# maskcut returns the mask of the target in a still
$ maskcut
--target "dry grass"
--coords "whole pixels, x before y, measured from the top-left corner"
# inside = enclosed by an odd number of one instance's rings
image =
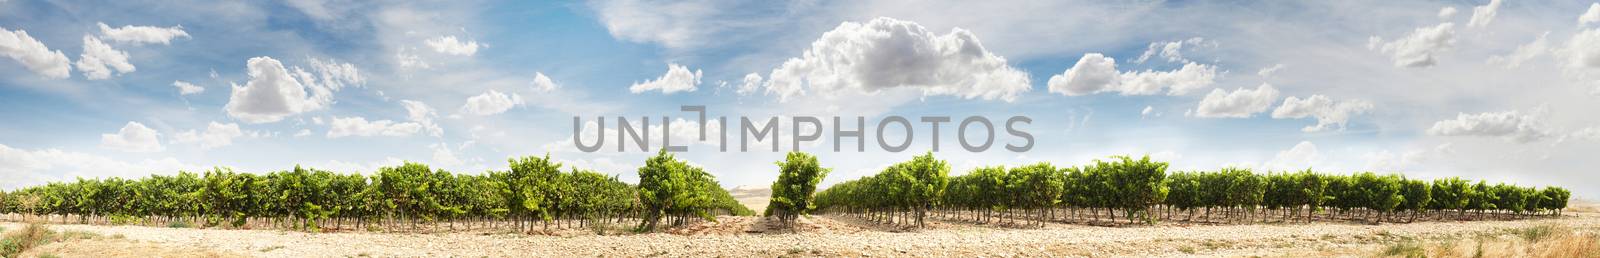
[[[0,241],[0,256],[7,257],[15,257],[19,254],[35,247],[47,244],[51,242],[55,239],[55,232],[48,230],[44,225],[36,223],[30,223],[18,231],[5,235]]]
[[[1379,252],[1378,256],[1387,257],[1555,257],[1559,258],[1572,257],[1600,257],[1600,233],[1593,230],[1577,230],[1566,227],[1550,225],[1536,226],[1498,232],[1480,234],[1473,237],[1461,239],[1454,238],[1425,241],[1407,240],[1388,245]]]

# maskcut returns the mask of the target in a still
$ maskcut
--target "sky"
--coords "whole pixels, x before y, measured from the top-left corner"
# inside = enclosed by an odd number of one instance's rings
[[[0,165],[0,188],[9,189],[77,178],[136,177],[224,167],[256,174],[301,166],[361,174],[410,161],[464,174],[506,169],[507,158],[548,155],[570,168],[590,169],[636,183],[636,169],[654,151],[616,150],[617,117],[652,118],[653,150],[664,136],[689,148],[675,155],[709,171],[726,187],[764,187],[777,177],[776,164],[793,145],[794,116],[818,116],[829,129],[837,116],[847,130],[862,116],[869,131],[865,151],[857,151],[850,137],[834,152],[831,131],[799,146],[832,170],[824,186],[868,175],[941,145],[935,156],[949,161],[956,176],[976,167],[1046,162],[1067,168],[1118,155],[1148,156],[1170,162],[1172,172],[1238,167],[1267,171],[1376,172],[1426,179],[1454,176],[1531,186],[1563,186],[1582,198],[1600,198],[1600,176],[1594,169],[1600,154],[1600,3],[1575,1],[752,1],[723,0],[653,1],[78,1],[0,0]],[[678,111],[685,105],[705,106],[708,117],[730,117],[729,142],[737,142],[737,118],[779,119],[779,153],[758,140],[749,152],[718,152],[720,127],[709,127],[711,141],[698,141],[697,114]],[[972,115],[991,119],[1000,130],[993,148],[978,153],[959,148],[955,124]],[[914,126],[911,148],[897,153],[877,148],[871,129],[887,116],[907,116]],[[1006,118],[1028,116],[1033,122],[1017,126],[1033,136],[1033,148],[1019,153],[998,147],[1023,141],[1004,132]],[[581,152],[573,142],[575,126],[591,138],[602,131],[611,141],[598,152]],[[935,141],[923,116],[952,116]],[[661,129],[663,117],[674,121],[668,137]],[[982,140],[982,130],[973,129],[967,139]]]

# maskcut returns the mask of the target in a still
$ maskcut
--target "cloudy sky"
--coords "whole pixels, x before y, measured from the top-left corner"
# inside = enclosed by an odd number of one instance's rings
[[[728,187],[770,184],[782,153],[759,147],[747,153],[719,152],[717,142],[698,142],[694,113],[678,112],[681,105],[706,105],[709,117],[780,118],[780,145],[789,150],[793,116],[843,117],[846,130],[862,115],[871,129],[884,116],[985,116],[1000,122],[1015,115],[1034,119],[1020,128],[1034,135],[1034,148],[1026,152],[961,150],[950,123],[942,128],[937,156],[949,160],[957,175],[980,165],[1014,165],[1044,161],[1066,167],[1117,154],[1148,155],[1173,162],[1174,170],[1208,170],[1233,165],[1261,170],[1378,171],[1424,178],[1447,176],[1574,188],[1580,197],[1600,198],[1600,173],[1600,35],[1600,4],[1575,1],[1225,1],[1201,3],[1182,1],[727,1],[451,1],[407,3],[314,0],[266,1],[72,1],[0,0],[0,141],[0,189],[82,177],[131,177],[223,166],[254,173],[301,165],[344,172],[365,172],[411,160],[465,174],[504,169],[508,157],[548,154],[571,167],[589,168],[636,182],[634,169],[652,152],[615,150],[615,138],[600,152],[582,153],[572,144],[574,117],[609,117],[607,136],[615,137],[616,117],[686,120],[672,125],[674,143],[688,143],[689,151],[678,155],[708,169]],[[912,148],[897,154],[876,147],[870,132],[866,152],[856,152],[852,138],[836,153],[831,142],[801,144],[834,170],[825,185],[870,174],[933,147],[929,124],[918,123]],[[996,146],[1022,142],[1001,133]]]

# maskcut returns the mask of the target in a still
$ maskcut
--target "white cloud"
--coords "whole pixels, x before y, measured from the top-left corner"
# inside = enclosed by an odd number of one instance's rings
[[[1168,95],[1183,95],[1194,90],[1211,86],[1216,80],[1216,66],[1189,62],[1177,70],[1165,71],[1132,71],[1121,73],[1117,71],[1114,59],[1098,53],[1089,53],[1080,58],[1074,66],[1063,73],[1052,76],[1048,83],[1049,92],[1075,96],[1106,92],[1118,92],[1123,95],[1150,95],[1159,94],[1165,87]]]
[[[396,123],[390,120],[380,120],[368,122],[364,117],[333,117],[330,124],[330,128],[326,136],[328,138],[338,138],[348,136],[409,136],[415,134],[423,129],[423,125],[413,122]]]
[[[448,145],[442,144],[433,144],[429,146],[433,151],[432,157],[432,161],[439,165],[450,166],[458,166],[464,163],[461,159],[457,158],[456,156]]]
[[[596,10],[599,19],[613,37],[632,42],[647,43],[652,42],[659,43],[668,48],[678,49],[702,44],[715,30],[717,26],[725,26],[725,24],[707,22],[705,18],[712,16],[723,8],[708,1],[651,1],[629,0],[609,0],[607,1],[589,1],[590,7]]]
[[[70,63],[67,57],[58,50],[50,50],[46,45],[30,36],[25,30],[12,31],[0,26],[0,54],[17,61],[30,70],[44,77],[58,79],[70,77]]]
[[[127,152],[158,152],[164,149],[159,140],[160,134],[152,129],[147,127],[141,123],[130,121],[116,133],[106,134],[102,134],[100,147],[115,150]]]
[[[1299,170],[1316,166],[1323,161],[1323,157],[1316,145],[1308,141],[1302,141],[1291,148],[1277,153],[1275,157],[1264,165],[1264,169],[1272,171]]]
[[[523,105],[523,100],[520,95],[514,93],[510,95],[505,94],[491,89],[485,93],[468,98],[467,103],[460,108],[461,113],[480,116],[492,115],[502,113],[518,105]]]
[[[1449,49],[1455,44],[1455,32],[1453,23],[1446,22],[1432,27],[1424,27],[1418,28],[1405,37],[1388,42],[1383,42],[1381,38],[1374,36],[1369,39],[1368,48],[1378,50],[1382,53],[1390,55],[1396,67],[1426,67],[1436,65],[1437,57],[1440,53]]]
[[[459,40],[454,36],[440,36],[438,37],[425,40],[424,44],[428,46],[436,52],[452,55],[465,56],[473,56],[478,50],[480,46],[476,40]]]
[[[1140,113],[1142,118],[1148,117],[1153,114],[1154,111],[1153,106],[1146,106]]]
[[[308,129],[302,129],[293,135],[293,136],[297,138],[311,135],[313,133]]]
[[[401,100],[402,104],[407,111],[409,121],[415,122],[422,125],[429,135],[437,137],[441,136],[443,131],[433,120],[437,115],[434,109],[422,102],[410,100]]]
[[[201,149],[209,149],[231,145],[234,139],[246,135],[244,131],[240,129],[239,125],[235,123],[230,123],[224,124],[216,122],[210,122],[205,130],[201,132],[195,130],[191,130],[178,133],[173,138],[174,142],[182,144],[198,143]]]
[[[1576,34],[1569,39],[1563,49],[1558,50],[1557,55],[1570,68],[1584,69],[1591,68],[1600,68],[1600,29],[1589,29]]]
[[[1367,161],[1364,169],[1368,171],[1387,172],[1401,172],[1416,166],[1426,161],[1447,157],[1455,152],[1451,143],[1444,143],[1431,148],[1423,148],[1406,151],[1402,153],[1395,153],[1388,150],[1383,150],[1375,152],[1370,152],[1363,156]]]
[[[396,54],[396,60],[402,69],[428,69],[432,66],[415,53],[410,53],[416,48],[411,48],[401,47]]]
[[[1492,65],[1498,65],[1510,68],[1520,67],[1523,63],[1547,52],[1549,48],[1547,42],[1547,38],[1550,33],[1547,31],[1532,42],[1520,46],[1511,53],[1503,56],[1492,56],[1486,62]]]
[[[312,57],[309,61],[312,70],[317,76],[313,77],[311,73],[305,72],[297,67],[295,70],[301,81],[310,84],[315,84],[321,87],[336,91],[348,86],[363,86],[366,81],[357,68],[353,65],[349,63],[340,63],[335,60],[324,61]]]
[[[1577,21],[1580,26],[1585,26],[1591,23],[1595,23],[1600,22],[1600,3],[1592,3],[1589,7],[1585,13],[1578,17]]]
[[[1164,58],[1169,62],[1181,62],[1185,63],[1190,62],[1188,59],[1184,58],[1181,52],[1184,45],[1195,46],[1215,46],[1215,42],[1209,42],[1202,38],[1198,37],[1194,37],[1186,40],[1163,42],[1151,42],[1146,51],[1139,57],[1132,62],[1137,63],[1143,63],[1152,57],[1158,55]]]
[[[136,44],[153,43],[159,43],[163,45],[168,45],[173,38],[189,38],[190,36],[183,30],[182,26],[167,27],[139,26],[126,25],[119,28],[113,28],[103,23],[98,23],[103,38],[121,43],[132,43]]]
[[[1214,89],[1204,97],[1193,114],[1198,117],[1213,118],[1248,118],[1254,114],[1266,111],[1275,101],[1279,93],[1274,87],[1268,84],[1263,84],[1253,90],[1242,88],[1229,92],[1219,89]]]
[[[292,115],[324,108],[332,101],[332,93],[347,85],[359,85],[365,82],[353,65],[314,59],[310,59],[315,74],[298,67],[293,67],[293,75],[277,60],[270,57],[262,56],[252,58],[247,61],[247,68],[250,79],[244,86],[232,85],[232,92],[225,108],[229,116],[248,123],[260,123],[275,122]]]
[[[1600,29],[1586,29],[1574,35],[1559,49],[1555,50],[1552,54],[1562,66],[1563,74],[1577,80],[1582,81],[1592,86],[1590,94],[1595,95],[1600,95],[1600,82],[1596,82],[1595,68],[1600,68]]]
[[[1474,7],[1472,16],[1468,24],[1468,27],[1474,27],[1479,28],[1487,26],[1496,16],[1498,9],[1502,3],[1502,0],[1491,0],[1489,4]]]
[[[1149,70],[1123,73],[1120,91],[1122,95],[1151,95],[1160,93],[1163,88],[1168,88],[1167,95],[1184,95],[1192,91],[1212,85],[1216,77],[1216,67],[1214,66],[1189,62],[1179,69],[1171,71],[1153,71]]]
[[[1588,127],[1574,132],[1569,137],[1580,139],[1595,141],[1600,141],[1600,127]]]
[[[1308,132],[1317,132],[1331,129],[1340,130],[1344,129],[1350,117],[1355,115],[1369,112],[1375,107],[1372,103],[1362,100],[1355,100],[1335,101],[1323,95],[1314,95],[1303,100],[1293,96],[1288,97],[1281,105],[1272,112],[1271,117],[1277,119],[1299,118],[1314,117],[1317,121],[1316,125],[1304,127],[1301,131]]]
[[[101,178],[115,176],[126,178],[133,178],[157,174],[170,174],[181,170],[190,171],[197,171],[203,167],[183,163],[173,158],[147,159],[140,162],[127,162],[85,153],[64,151],[57,149],[23,150],[0,144],[0,186],[9,189],[30,185],[64,181],[79,177],[88,178]]]
[[[742,95],[748,95],[755,92],[759,89],[761,85],[763,80],[762,76],[756,73],[749,73],[744,76],[741,83],[736,91],[737,94]]]
[[[641,83],[635,83],[629,87],[629,91],[636,94],[648,91],[660,91],[664,94],[670,94],[678,92],[691,92],[697,90],[697,85],[701,83],[702,73],[699,69],[691,72],[687,67],[673,63],[668,65],[668,71],[659,78]]]
[[[118,74],[125,74],[136,70],[135,66],[128,62],[128,53],[113,48],[94,37],[87,35],[83,36],[83,51],[80,56],[80,59],[75,63],[77,67],[84,75],[88,80],[100,80],[109,78],[112,74],[113,70]]]
[[[550,78],[541,72],[536,72],[533,80],[531,84],[535,92],[547,92],[552,91],[559,88],[559,85]]]
[[[1510,142],[1523,143],[1541,140],[1552,135],[1551,133],[1536,117],[1518,112],[1512,111],[1479,113],[1475,114],[1460,113],[1455,119],[1438,121],[1427,130],[1427,134],[1438,136],[1464,136],[1487,137],[1500,137]]]
[[[1448,19],[1454,16],[1458,12],[1456,8],[1449,6],[1441,8],[1437,15],[1441,19]]]
[[[1052,76],[1048,83],[1049,92],[1058,93],[1070,96],[1076,96],[1096,93],[1109,88],[1116,88],[1120,83],[1119,74],[1115,66],[1115,60],[1110,57],[1106,57],[1099,53],[1088,53],[1081,57],[1072,68],[1066,70],[1063,74]]]
[[[206,88],[190,83],[179,80],[173,82],[173,86],[177,88],[181,96],[182,95],[189,95],[203,93]]]
[[[865,23],[845,22],[822,35],[801,56],[789,59],[767,76],[766,93],[777,95],[781,102],[800,95],[817,94],[830,96],[857,93],[875,93],[881,90],[901,87],[919,89],[924,96],[946,95],[974,99],[1013,101],[1018,95],[1031,89],[1027,73],[1007,65],[1006,59],[987,50],[972,32],[956,27],[946,34],[935,34],[917,23],[889,18],[877,18]]]
[[[1280,63],[1281,64],[1276,64],[1270,67],[1266,67],[1259,70],[1258,71],[1257,75],[1264,78],[1270,77],[1280,71],[1286,67],[1285,65]]]

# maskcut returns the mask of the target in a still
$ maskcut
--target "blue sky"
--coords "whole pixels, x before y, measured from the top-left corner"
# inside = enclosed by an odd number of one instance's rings
[[[870,127],[883,116],[985,116],[997,120],[1019,115],[1033,117],[1034,148],[1026,153],[960,151],[950,126],[942,128],[940,157],[950,161],[958,175],[975,166],[1050,162],[1066,167],[1117,154],[1148,155],[1173,162],[1174,170],[1206,170],[1229,166],[1284,170],[1397,172],[1420,178],[1452,176],[1574,188],[1580,197],[1598,197],[1593,156],[1600,148],[1600,66],[1600,6],[1581,1],[1317,1],[1313,2],[1057,1],[586,1],[485,1],[385,2],[298,0],[282,2],[2,0],[0,8],[0,148],[0,187],[10,188],[78,177],[130,177],[222,166],[253,172],[288,169],[296,164],[345,172],[364,172],[410,160],[466,174],[505,168],[506,157],[549,154],[567,164],[634,179],[634,170],[650,152],[579,152],[572,144],[572,116],[644,116],[695,119],[676,110],[682,105],[706,105],[712,117],[866,116]],[[713,143],[693,143],[682,157],[705,167],[729,187],[769,185],[782,152],[719,153]],[[918,136],[910,152],[891,153],[869,146],[866,152],[832,153],[832,143],[804,145],[834,171],[825,184],[856,178],[928,149],[932,139]],[[998,146],[1016,139],[1000,134]]]

